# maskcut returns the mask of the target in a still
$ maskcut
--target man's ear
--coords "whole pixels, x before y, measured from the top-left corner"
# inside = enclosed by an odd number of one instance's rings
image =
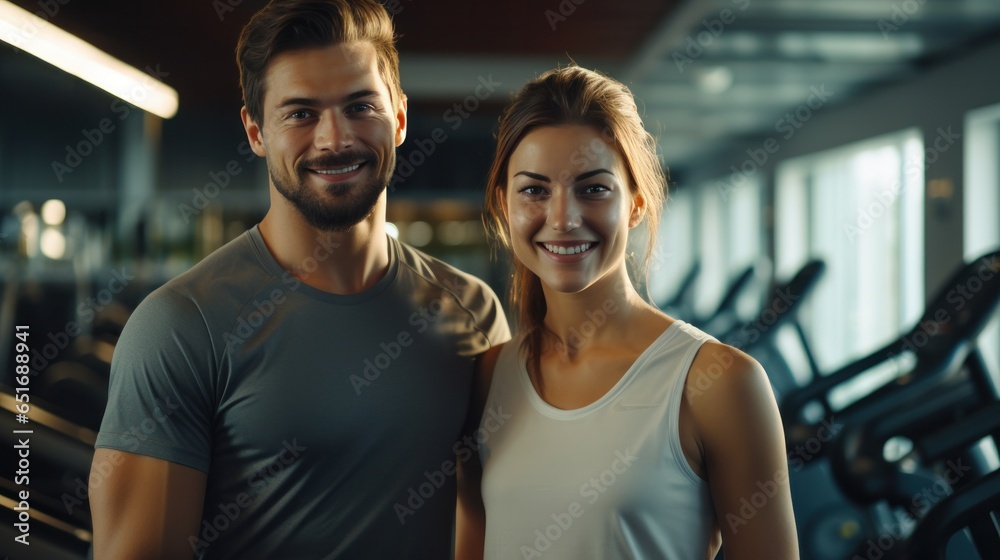
[[[407,127],[407,98],[405,94],[403,94],[400,99],[396,114],[397,123],[395,135],[395,144],[397,147],[401,145],[405,139]]]
[[[252,120],[246,106],[241,107],[241,117],[247,136],[250,147],[257,156],[266,157],[266,153],[262,136],[262,131],[259,125]]]
[[[644,198],[641,193],[638,193],[633,196],[632,209],[629,218],[629,229],[633,228],[640,224],[644,216],[646,203]]]

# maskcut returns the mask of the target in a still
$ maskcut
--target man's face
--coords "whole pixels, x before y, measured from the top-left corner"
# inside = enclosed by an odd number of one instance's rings
[[[385,191],[395,166],[395,147],[403,142],[406,128],[406,98],[393,107],[387,86],[379,75],[375,49],[369,42],[357,42],[282,52],[273,58],[265,73],[262,123],[253,123],[244,109],[243,120],[255,154],[266,157],[272,187],[296,207],[309,225],[324,231],[347,231],[370,215]]]

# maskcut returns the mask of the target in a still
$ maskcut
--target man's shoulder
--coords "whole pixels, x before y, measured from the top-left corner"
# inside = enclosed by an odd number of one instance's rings
[[[235,312],[265,285],[279,280],[263,268],[256,256],[248,233],[244,233],[211,253],[186,271],[164,283],[146,296],[136,311],[155,316],[158,321],[168,321],[174,324],[195,321],[202,323],[210,322],[213,310]]]
[[[250,232],[247,231],[210,253],[186,271],[164,284],[182,293],[189,290],[204,287],[218,286],[220,282],[239,284],[246,280],[246,275],[257,271],[264,272],[256,256]]]
[[[401,242],[396,241],[401,269],[409,271],[426,282],[437,285],[443,289],[458,295],[481,294],[494,299],[496,295],[486,282],[479,278],[420,250]]]
[[[483,280],[439,259],[398,241],[393,241],[396,245],[399,263],[399,272],[396,284],[398,288],[408,293],[421,290],[429,287],[441,294],[448,294],[457,304],[462,314],[472,319],[470,324],[474,332],[480,335],[475,337],[477,342],[469,348],[467,355],[478,355],[490,346],[510,340],[509,327],[501,304],[493,289]],[[485,341],[485,346],[480,345],[480,341]]]

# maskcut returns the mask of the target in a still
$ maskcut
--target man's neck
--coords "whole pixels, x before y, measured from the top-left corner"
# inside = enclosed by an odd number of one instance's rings
[[[361,292],[375,285],[386,273],[389,263],[389,250],[384,224],[384,197],[370,216],[349,230],[341,232],[329,232],[316,229],[309,225],[296,210],[288,208],[284,209],[272,207],[260,224],[260,232],[267,248],[279,264],[304,283],[322,291],[338,294],[353,294]]]

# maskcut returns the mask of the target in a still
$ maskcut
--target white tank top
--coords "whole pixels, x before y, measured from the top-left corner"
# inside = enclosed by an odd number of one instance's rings
[[[694,474],[682,451],[678,430],[680,406],[688,371],[701,344],[714,338],[688,324],[676,320],[636,360],[617,384],[596,402],[577,410],[562,410],[549,405],[536,393],[526,371],[519,338],[507,343],[499,356],[477,439],[483,466],[482,492],[486,510],[486,560],[544,558],[548,560],[619,559],[693,560],[713,557],[706,552],[717,525],[707,483]]]

